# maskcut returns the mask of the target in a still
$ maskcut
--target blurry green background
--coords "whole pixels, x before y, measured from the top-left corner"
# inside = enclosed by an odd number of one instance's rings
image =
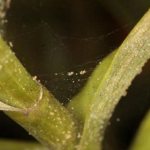
[[[12,2],[6,16],[7,22],[4,27],[5,32],[4,36],[8,43],[12,42],[14,50],[17,56],[30,73],[37,76],[46,87],[64,104],[68,102],[83,86],[96,65],[104,57],[119,46],[129,32],[148,9],[150,6],[150,0],[68,0],[12,0]],[[108,127],[105,135],[104,146],[104,150],[126,150],[133,138],[141,120],[149,108],[150,106],[150,61],[144,68],[142,74],[137,77],[128,91],[128,95],[124,97],[117,107]],[[2,113],[0,115],[0,137],[31,140],[32,138],[22,129]],[[86,74],[80,76],[80,71],[86,70]],[[68,77],[68,72],[74,71],[74,75]]]

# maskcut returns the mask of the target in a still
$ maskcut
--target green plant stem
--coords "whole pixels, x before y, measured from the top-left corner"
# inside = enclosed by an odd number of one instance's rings
[[[95,90],[89,90],[89,95],[93,95],[90,100],[90,102],[85,103],[86,99],[86,96],[83,96],[80,100],[80,104],[83,105],[79,107],[84,109],[85,105],[89,106],[84,114],[86,114],[85,118],[85,122],[78,150],[102,150],[102,141],[104,134],[105,129],[111,116],[114,109],[117,104],[122,96],[126,95],[126,89],[130,86],[131,82],[135,77],[136,75],[140,73],[143,66],[147,61],[150,57],[150,11],[148,11],[131,32],[123,43],[118,49],[114,56],[110,55],[108,59],[110,59],[108,69],[103,71],[103,78],[98,86],[96,82],[96,86]],[[71,110],[78,116],[80,109],[76,109],[76,102],[71,106],[75,109]],[[101,69],[99,67],[94,71],[100,73],[97,69]],[[93,76],[89,79],[92,80]],[[93,87],[95,84],[93,82]],[[91,84],[87,84],[88,86]],[[88,87],[84,88],[87,89]]]
[[[130,150],[150,150],[150,111],[149,111],[146,116],[142,122],[135,138],[134,142],[133,142],[131,147]]]
[[[12,140],[0,139],[0,149],[3,150],[48,150],[48,149],[39,144],[34,142],[35,143],[29,142],[20,141],[16,140]]]
[[[1,104],[0,108],[5,110],[5,113],[23,127],[32,135],[43,144],[47,146],[48,148],[58,150],[70,150],[74,149],[74,146],[76,142],[76,136],[77,130],[76,132],[75,122],[72,117],[69,113],[54,97],[50,92],[37,81],[28,74],[27,72],[18,60],[15,55],[3,40],[4,39],[0,38],[0,98]]]
[[[90,108],[90,105],[93,99],[95,91],[97,90],[101,82],[102,82],[105,75],[109,67],[110,66],[115,55],[117,50],[115,50],[109,55],[101,62],[98,65],[87,82],[85,87],[81,90],[81,92],[74,97],[73,98],[70,102],[67,107],[81,123],[84,123],[87,114]]]

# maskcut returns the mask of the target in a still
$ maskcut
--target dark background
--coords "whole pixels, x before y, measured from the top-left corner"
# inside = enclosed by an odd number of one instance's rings
[[[109,53],[119,46],[123,40],[136,23],[150,7],[150,1],[148,0],[97,0],[29,0],[12,0],[11,4],[6,17],[8,21],[4,27],[5,34],[4,36],[7,41],[13,43],[13,49],[20,60],[27,69],[33,76],[36,74],[41,81],[61,102],[65,104],[81,89],[96,65],[97,63]],[[104,143],[104,150],[126,150],[133,138],[141,120],[150,107],[150,61],[144,68],[142,74],[135,79],[132,85],[128,90],[127,96],[123,98],[118,105],[106,131]],[[33,140],[31,136],[1,112],[0,115],[0,138],[7,138]],[[76,73],[72,76],[66,76],[69,71],[73,71]],[[86,70],[86,74],[82,76],[78,73],[82,70]]]

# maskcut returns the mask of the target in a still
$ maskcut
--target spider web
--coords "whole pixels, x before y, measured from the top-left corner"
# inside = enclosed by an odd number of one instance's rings
[[[114,37],[118,35],[124,30],[128,30],[133,26],[134,22],[123,25],[115,28],[109,32],[102,34],[93,36],[93,35],[80,36],[74,35],[70,35],[60,34],[57,30],[53,28],[54,26],[45,19],[41,19],[34,23],[32,21],[32,17],[26,19],[29,22],[25,22],[19,23],[24,20],[22,20],[22,16],[17,18],[13,18],[13,12],[10,8],[10,13],[8,10],[8,22],[6,22],[6,33],[5,37],[8,42],[13,49],[18,57],[27,69],[33,76],[36,75],[47,88],[63,103],[65,103],[69,100],[76,94],[77,94],[84,85],[98,63],[109,53],[119,46],[120,40],[116,45]],[[111,42],[111,44],[106,45],[105,41]],[[92,47],[93,45],[97,45],[97,49]],[[76,46],[76,42],[78,44],[78,48],[73,48]],[[95,53],[91,53],[88,51],[92,51],[92,48]],[[88,46],[89,42],[91,44],[89,48]],[[73,43],[71,47],[69,43]],[[82,45],[84,50],[82,52]],[[9,17],[12,15],[11,19]],[[21,20],[16,20],[19,18]],[[13,23],[16,21],[16,24]],[[33,53],[30,51],[34,51]]]
[[[41,81],[41,82],[45,84],[46,87],[52,91],[57,98],[63,103],[65,103],[69,101],[74,95],[78,93],[85,84],[88,79],[96,66],[106,55],[106,54],[101,54],[101,55],[94,57],[90,60],[84,61],[86,62],[81,62],[78,64],[77,64],[70,66],[66,69],[59,69],[62,71],[57,71],[43,74],[45,73],[36,74]],[[120,32],[121,32],[121,30],[131,27],[132,25],[133,24],[129,23],[123,26],[103,35],[101,35],[97,37],[92,37],[82,38],[73,36],[69,37],[65,36],[61,36],[57,34],[53,35],[56,37],[56,42],[59,43],[61,38],[61,41],[65,39],[73,40],[77,40],[81,42],[85,42],[83,41],[90,42],[92,41],[97,42],[101,42],[101,41],[106,39],[107,38],[112,38],[110,37]],[[118,47],[110,47],[108,50],[107,54],[111,52],[112,51]],[[65,49],[65,46],[62,42],[61,45],[57,45],[57,46],[62,48],[63,46]],[[50,27],[49,26],[46,22],[46,26]]]

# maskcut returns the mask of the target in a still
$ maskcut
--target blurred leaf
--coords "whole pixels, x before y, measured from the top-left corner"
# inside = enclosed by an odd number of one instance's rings
[[[134,141],[130,149],[131,150],[150,150],[150,111],[149,111],[144,119],[141,124],[136,136]]]
[[[16,140],[17,141],[13,140],[0,139],[0,149],[3,150],[48,150],[48,149],[44,147],[37,143],[27,142],[20,141]]]

